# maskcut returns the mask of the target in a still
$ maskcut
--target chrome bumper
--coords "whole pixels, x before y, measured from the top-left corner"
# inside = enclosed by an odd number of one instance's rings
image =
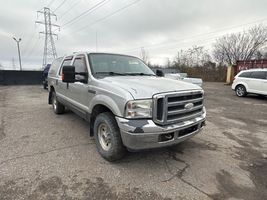
[[[123,143],[128,149],[133,150],[139,150],[157,148],[174,145],[190,138],[202,130],[203,126],[205,123],[206,111],[202,115],[191,120],[164,126],[160,126],[154,123],[152,119],[129,120],[124,118],[116,117],[117,122],[120,129]],[[166,136],[172,136],[167,140],[161,140]]]

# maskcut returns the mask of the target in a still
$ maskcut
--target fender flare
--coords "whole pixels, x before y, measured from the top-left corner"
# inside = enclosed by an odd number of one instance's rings
[[[89,107],[89,112],[92,113],[93,109],[96,105],[101,105],[105,106],[110,109],[115,116],[123,116],[123,114],[116,103],[113,99],[105,95],[100,94],[100,95],[95,96],[91,101]]]

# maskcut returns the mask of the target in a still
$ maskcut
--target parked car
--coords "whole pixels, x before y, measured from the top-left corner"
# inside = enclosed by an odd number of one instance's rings
[[[189,78],[187,75],[187,73],[168,73],[164,75],[166,76],[164,77],[176,80],[181,80],[186,82],[195,84],[201,87],[202,87],[203,83],[203,82],[201,78]]]
[[[47,78],[48,74],[51,64],[47,64],[44,69],[42,73],[43,79],[43,88],[46,89],[47,89],[48,84],[47,83]]]
[[[240,97],[246,96],[246,95],[250,93],[255,94],[263,95],[267,95],[267,69],[252,69],[248,70],[245,70],[238,73],[235,77],[232,85],[232,89],[235,90],[237,96]]]
[[[206,112],[203,102],[203,90],[199,86],[181,81],[175,81],[161,77],[162,73],[158,72],[156,74],[142,61],[138,58],[125,55],[97,53],[77,53],[61,58],[57,59],[53,62],[48,75],[49,102],[56,114],[62,114],[66,107],[74,112],[89,122],[90,126],[90,135],[94,136],[97,148],[102,157],[110,161],[112,161],[122,158],[127,149],[133,151],[169,146],[176,144],[190,138],[199,132],[205,124]]]

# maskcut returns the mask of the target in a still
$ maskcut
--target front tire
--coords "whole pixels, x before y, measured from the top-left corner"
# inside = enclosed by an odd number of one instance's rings
[[[109,161],[115,161],[120,159],[124,156],[126,152],[126,148],[123,145],[121,137],[119,128],[113,114],[109,112],[104,112],[106,113],[102,113],[97,116],[94,125],[94,137],[96,142],[96,146],[98,151],[103,158]]]
[[[237,96],[239,97],[243,97],[247,95],[247,93],[246,89],[243,85],[240,85],[236,86],[236,87],[235,91]]]
[[[65,109],[64,105],[62,104],[57,100],[56,93],[54,90],[52,93],[52,106],[53,110],[56,114],[60,114],[64,113]]]

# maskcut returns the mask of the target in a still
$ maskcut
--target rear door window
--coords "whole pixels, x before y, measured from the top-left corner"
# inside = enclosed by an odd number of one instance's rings
[[[58,58],[54,60],[49,70],[49,75],[54,76],[55,76],[60,66],[61,60],[62,62],[62,57],[60,58]]]
[[[240,74],[239,77],[246,78],[250,78],[251,76],[251,72],[244,72]]]
[[[262,71],[256,71],[251,73],[251,78],[258,79],[266,79],[266,72]]]

